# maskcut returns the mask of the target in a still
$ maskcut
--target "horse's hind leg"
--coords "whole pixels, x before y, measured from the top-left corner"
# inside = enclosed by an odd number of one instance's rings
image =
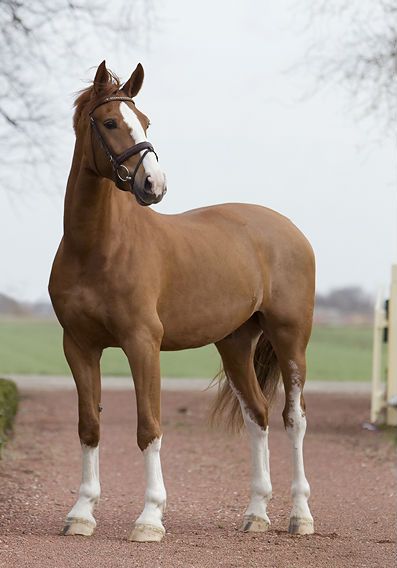
[[[257,341],[262,330],[251,320],[235,332],[215,345],[221,355],[225,372],[231,387],[239,401],[250,441],[252,466],[251,481],[251,498],[244,515],[243,528],[244,532],[262,532],[267,530],[271,524],[267,514],[267,506],[272,494],[272,489],[270,477],[268,441],[268,407],[267,402],[261,391],[256,375],[253,362],[253,358]]]
[[[65,331],[64,338],[64,351],[75,381],[78,393],[79,424],[78,428],[82,449],[82,478],[78,498],[75,504],[67,516],[63,531],[63,535],[78,535],[89,536],[93,533],[96,523],[93,514],[94,506],[98,503],[100,495],[99,470],[99,419],[101,390],[99,360],[100,362],[100,352],[80,348]]]
[[[306,424],[305,405],[303,395],[303,390],[306,374],[306,361],[305,354],[309,333],[304,331],[304,325],[281,327],[273,333],[272,341],[278,360],[282,374],[285,392],[285,406],[283,412],[284,424],[292,445],[293,459],[293,479],[291,489],[293,504],[290,516],[289,530],[290,534],[312,534],[314,530],[313,518],[309,509],[308,500],[310,496],[310,487],[305,475],[303,453],[303,442],[306,430]]]

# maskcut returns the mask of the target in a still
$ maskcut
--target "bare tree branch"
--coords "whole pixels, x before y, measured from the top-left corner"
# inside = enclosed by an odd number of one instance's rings
[[[1,158],[0,187],[11,187],[10,181],[19,183],[33,175],[37,176],[38,168],[32,171],[33,164],[50,163],[55,159],[54,142],[59,134],[60,123],[51,119],[55,114],[54,101],[59,94],[57,90],[59,81],[73,63],[80,64],[82,59],[90,65],[84,57],[95,43],[114,45],[115,40],[130,46],[143,44],[154,22],[154,10],[155,0],[121,0],[117,2],[107,2],[100,0],[0,0],[0,155],[8,158]],[[14,150],[18,157],[23,156],[23,172],[19,181],[15,178],[15,167],[10,161],[10,155],[14,155]]]
[[[346,87],[355,102],[353,110],[360,118],[370,116],[375,117],[383,133],[395,136],[397,121],[397,0],[379,0],[375,2],[365,2],[361,0],[306,0],[305,4],[309,14],[309,32],[312,38],[305,60],[314,71],[317,84],[320,88],[330,83],[339,83]]]

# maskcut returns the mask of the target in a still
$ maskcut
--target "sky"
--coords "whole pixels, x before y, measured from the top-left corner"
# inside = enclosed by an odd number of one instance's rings
[[[145,69],[145,83],[135,103],[152,119],[148,137],[155,147],[168,180],[168,194],[155,209],[160,212],[171,213],[222,202],[240,202],[257,203],[274,209],[291,218],[311,241],[317,257],[317,289],[321,292],[348,285],[358,285],[374,295],[380,285],[388,285],[391,262],[397,262],[397,196],[396,150],[371,121],[358,122],[342,88],[336,85],[309,97],[304,95],[313,87],[313,71],[305,60],[308,38],[303,25],[304,19],[296,1],[264,2],[260,0],[203,0],[199,3],[176,0],[157,1],[156,24],[144,46],[118,42],[111,47],[98,40],[71,66],[68,75],[62,77],[62,96],[57,97],[58,108],[53,118],[65,127],[55,149],[58,155],[59,166],[15,193],[0,190],[0,261],[0,291],[24,300],[46,300],[48,279],[52,261],[62,233],[63,197],[73,149],[73,134],[71,126],[73,94],[93,78],[96,66],[105,58],[109,67],[126,80],[140,60]]]

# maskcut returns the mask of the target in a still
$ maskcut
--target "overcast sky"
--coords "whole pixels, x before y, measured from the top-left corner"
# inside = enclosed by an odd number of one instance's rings
[[[62,233],[63,196],[73,148],[73,136],[71,126],[73,92],[85,86],[84,81],[94,76],[89,68],[106,59],[109,67],[126,79],[140,60],[147,72],[144,86],[135,102],[151,118],[150,139],[155,146],[168,179],[168,194],[156,210],[169,213],[227,201],[250,202],[268,206],[290,217],[312,242],[317,258],[317,284],[319,292],[346,285],[360,285],[371,292],[388,281],[390,266],[397,256],[396,152],[391,142],[383,141],[376,125],[356,123],[350,115],[343,90],[336,87],[306,100],[301,97],[313,85],[310,67],[296,65],[304,56],[308,39],[300,24],[296,1],[264,2],[260,0],[203,0],[199,3],[180,0],[158,2],[156,30],[151,33],[149,46],[137,48],[121,44],[111,50],[103,48],[100,42],[78,62],[74,62],[64,83],[64,96],[59,97],[59,117],[70,116],[67,127],[57,146],[61,160],[61,167],[44,181],[44,189],[33,179],[24,193],[7,194],[0,190],[0,230],[1,256],[0,291],[26,300],[46,299],[48,278],[52,260]]]

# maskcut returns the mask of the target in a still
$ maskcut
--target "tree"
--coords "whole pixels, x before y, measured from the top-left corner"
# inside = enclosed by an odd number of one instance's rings
[[[61,122],[57,109],[62,92],[63,78],[72,66],[80,65],[82,72],[98,62],[87,59],[93,42],[108,42],[109,46],[118,41],[129,47],[140,43],[146,39],[154,22],[154,0],[143,0],[107,2],[103,0],[1,0],[0,5],[0,161],[1,165],[0,186],[14,189],[18,182],[27,182],[31,176],[43,171],[54,163],[56,149],[52,151],[55,134],[60,132]]]
[[[370,295],[365,292],[360,286],[348,286],[347,287],[339,288],[331,290],[328,294],[316,294],[316,304],[318,307],[335,309],[345,313],[357,313],[371,315],[373,311],[373,300]]]
[[[312,0],[309,7],[310,19],[310,27],[313,37],[306,59],[314,66],[316,78],[321,86],[334,82],[342,83],[354,98],[355,110],[360,117],[371,115],[377,119],[383,131],[394,137],[397,120],[397,0],[378,0],[374,2],[363,0]]]

